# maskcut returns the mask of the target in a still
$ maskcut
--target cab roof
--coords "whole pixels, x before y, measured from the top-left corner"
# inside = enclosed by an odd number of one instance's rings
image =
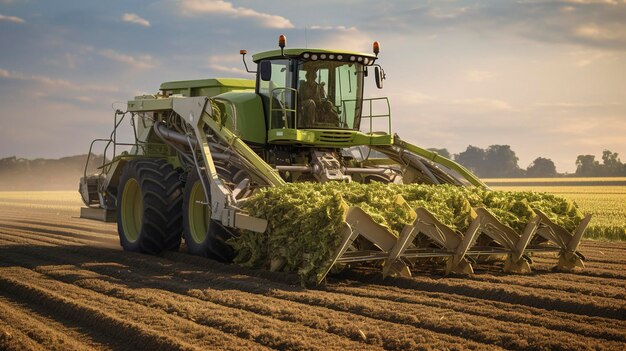
[[[328,50],[324,49],[292,48],[284,49],[283,52],[284,56],[288,57],[302,57],[305,53],[314,54],[326,54],[343,55],[347,57],[353,56],[360,57],[367,57],[372,62],[377,59],[376,55],[369,53],[364,53],[345,51]],[[281,50],[272,50],[254,54],[252,57],[255,63],[261,60],[266,59],[275,58],[279,58],[284,57],[281,54]]]

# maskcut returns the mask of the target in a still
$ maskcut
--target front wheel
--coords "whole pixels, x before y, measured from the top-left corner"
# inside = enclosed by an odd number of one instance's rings
[[[218,223],[211,219],[211,206],[210,193],[208,194],[209,199],[206,198],[203,186],[198,174],[197,170],[193,169],[189,173],[184,191],[183,212],[183,234],[188,250],[191,254],[212,258],[222,262],[230,262],[234,257],[234,250],[225,241],[231,237],[231,233],[224,228]]]
[[[177,250],[181,243],[182,205],[182,197],[183,193],[179,175],[168,162],[161,159],[139,159],[130,161],[123,169],[118,188],[117,220],[120,243],[124,250],[152,254],[156,254],[168,250]]]

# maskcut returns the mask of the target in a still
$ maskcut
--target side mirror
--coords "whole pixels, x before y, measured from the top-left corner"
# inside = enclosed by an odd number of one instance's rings
[[[385,74],[383,69],[382,69],[378,66],[376,66],[375,69],[375,76],[376,86],[380,89],[384,88],[383,87],[383,81],[385,78]]]
[[[269,61],[261,61],[260,64],[260,77],[262,81],[270,81],[271,79],[272,69],[271,62]]]

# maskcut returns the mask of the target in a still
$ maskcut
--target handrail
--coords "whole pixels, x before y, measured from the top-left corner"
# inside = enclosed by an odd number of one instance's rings
[[[96,142],[105,142],[107,143],[103,151],[103,158],[102,165],[97,169],[103,169],[108,165],[112,164],[112,161],[115,159],[117,151],[117,146],[135,146],[135,154],[137,154],[141,146],[137,136],[137,132],[135,124],[131,122],[133,129],[133,135],[135,139],[135,143],[117,143],[117,130],[120,125],[129,111],[123,112],[119,109],[114,112],[114,127],[108,139],[99,138],[95,139],[91,142],[84,169],[83,176],[87,178],[87,169],[91,158],[93,147]],[[111,162],[107,163],[107,153],[111,145],[113,145],[113,154],[111,158]],[[136,114],[131,113],[131,118]],[[122,115],[121,116],[118,121],[118,115]]]
[[[388,118],[388,129],[387,134],[391,134],[391,110],[389,101],[387,97],[375,97],[377,98],[354,99],[350,99],[342,100],[343,111],[347,111],[346,102],[361,102],[361,114],[360,119],[369,118],[370,123],[369,130],[369,134],[373,133],[373,118]],[[387,114],[373,114],[373,102],[381,100],[386,101],[387,109]],[[366,101],[369,105],[369,114],[364,116],[363,112],[363,105]]]
[[[287,112],[293,113],[294,119],[294,129],[298,128],[297,127],[297,121],[298,93],[297,89],[292,88],[288,87],[275,87],[270,92],[270,114],[269,121],[270,128],[268,129],[273,129],[273,122],[272,115],[274,111],[278,111],[282,112],[284,124],[282,128],[289,128],[289,125],[287,116]],[[295,95],[294,103],[295,105],[293,109],[289,109],[285,107],[286,102],[285,97],[287,91],[292,91]],[[281,91],[276,94],[276,99],[282,102],[280,108],[275,109],[273,108],[274,92],[277,91]],[[277,98],[282,95],[282,101]]]

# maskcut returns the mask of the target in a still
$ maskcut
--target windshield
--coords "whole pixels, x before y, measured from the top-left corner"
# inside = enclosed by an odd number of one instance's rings
[[[353,62],[327,61],[303,61],[287,59],[271,60],[271,80],[267,81],[259,80],[258,92],[264,100],[266,111],[269,116],[269,129],[284,128],[319,128],[360,130],[364,67],[361,63]]]
[[[306,61],[297,63],[298,119],[297,128],[314,128],[351,129],[358,130],[360,126],[363,73],[364,68],[361,63],[330,61]]]

